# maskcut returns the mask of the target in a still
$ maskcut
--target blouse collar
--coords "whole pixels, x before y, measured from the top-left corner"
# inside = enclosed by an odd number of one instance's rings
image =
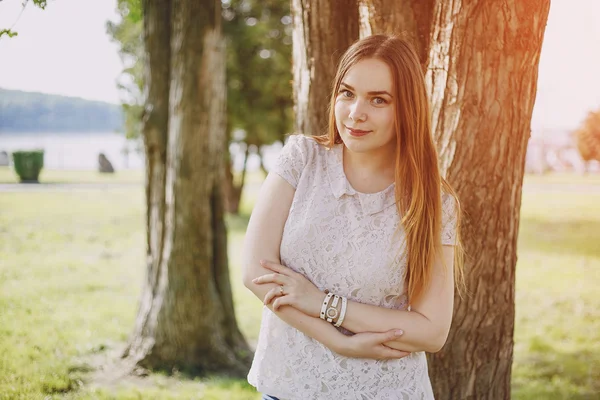
[[[362,210],[365,214],[372,215],[379,212],[396,203],[395,198],[395,182],[382,191],[374,193],[362,193],[355,190],[351,185],[347,179],[343,167],[343,144],[337,144],[327,151],[327,174],[333,195],[338,199],[345,195],[358,197]]]

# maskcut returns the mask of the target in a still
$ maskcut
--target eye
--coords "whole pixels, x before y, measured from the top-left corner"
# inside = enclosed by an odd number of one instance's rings
[[[344,89],[340,91],[340,94],[343,96],[341,97],[349,98],[353,97],[353,93],[350,91],[346,89]]]
[[[377,97],[372,100],[374,101],[376,105],[380,105],[387,104],[387,102],[384,98],[380,97]]]

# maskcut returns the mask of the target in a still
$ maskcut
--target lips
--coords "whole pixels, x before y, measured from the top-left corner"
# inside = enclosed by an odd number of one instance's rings
[[[351,135],[355,137],[365,136],[366,135],[372,131],[368,131],[350,128],[346,126],[345,127],[349,133]]]

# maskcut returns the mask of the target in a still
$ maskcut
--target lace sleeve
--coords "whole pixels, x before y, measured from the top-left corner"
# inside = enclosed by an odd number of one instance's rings
[[[448,194],[444,194],[442,197],[442,228],[441,239],[443,245],[456,245],[456,234],[458,218],[456,203],[456,199],[452,196]]]
[[[271,171],[277,174],[287,181],[291,185],[296,189],[302,173],[306,164],[308,150],[306,141],[310,140],[302,135],[291,135],[288,139],[278,156]]]

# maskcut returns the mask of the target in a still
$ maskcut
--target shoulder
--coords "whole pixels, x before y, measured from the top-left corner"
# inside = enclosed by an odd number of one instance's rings
[[[320,144],[311,136],[300,134],[293,134],[288,137],[281,151],[282,157],[293,158],[304,167],[314,164],[325,157],[327,150],[325,146]]]
[[[296,147],[303,154],[307,155],[312,154],[321,150],[321,148],[326,148],[319,144],[313,137],[302,134],[294,134],[289,136],[285,143],[284,148],[285,146]]]
[[[278,156],[274,166],[273,171],[281,176],[295,188],[296,188],[301,176],[306,169],[315,164],[315,161],[319,159],[319,154],[323,151],[324,147],[319,144],[311,137],[299,134],[289,135],[286,141]]]

